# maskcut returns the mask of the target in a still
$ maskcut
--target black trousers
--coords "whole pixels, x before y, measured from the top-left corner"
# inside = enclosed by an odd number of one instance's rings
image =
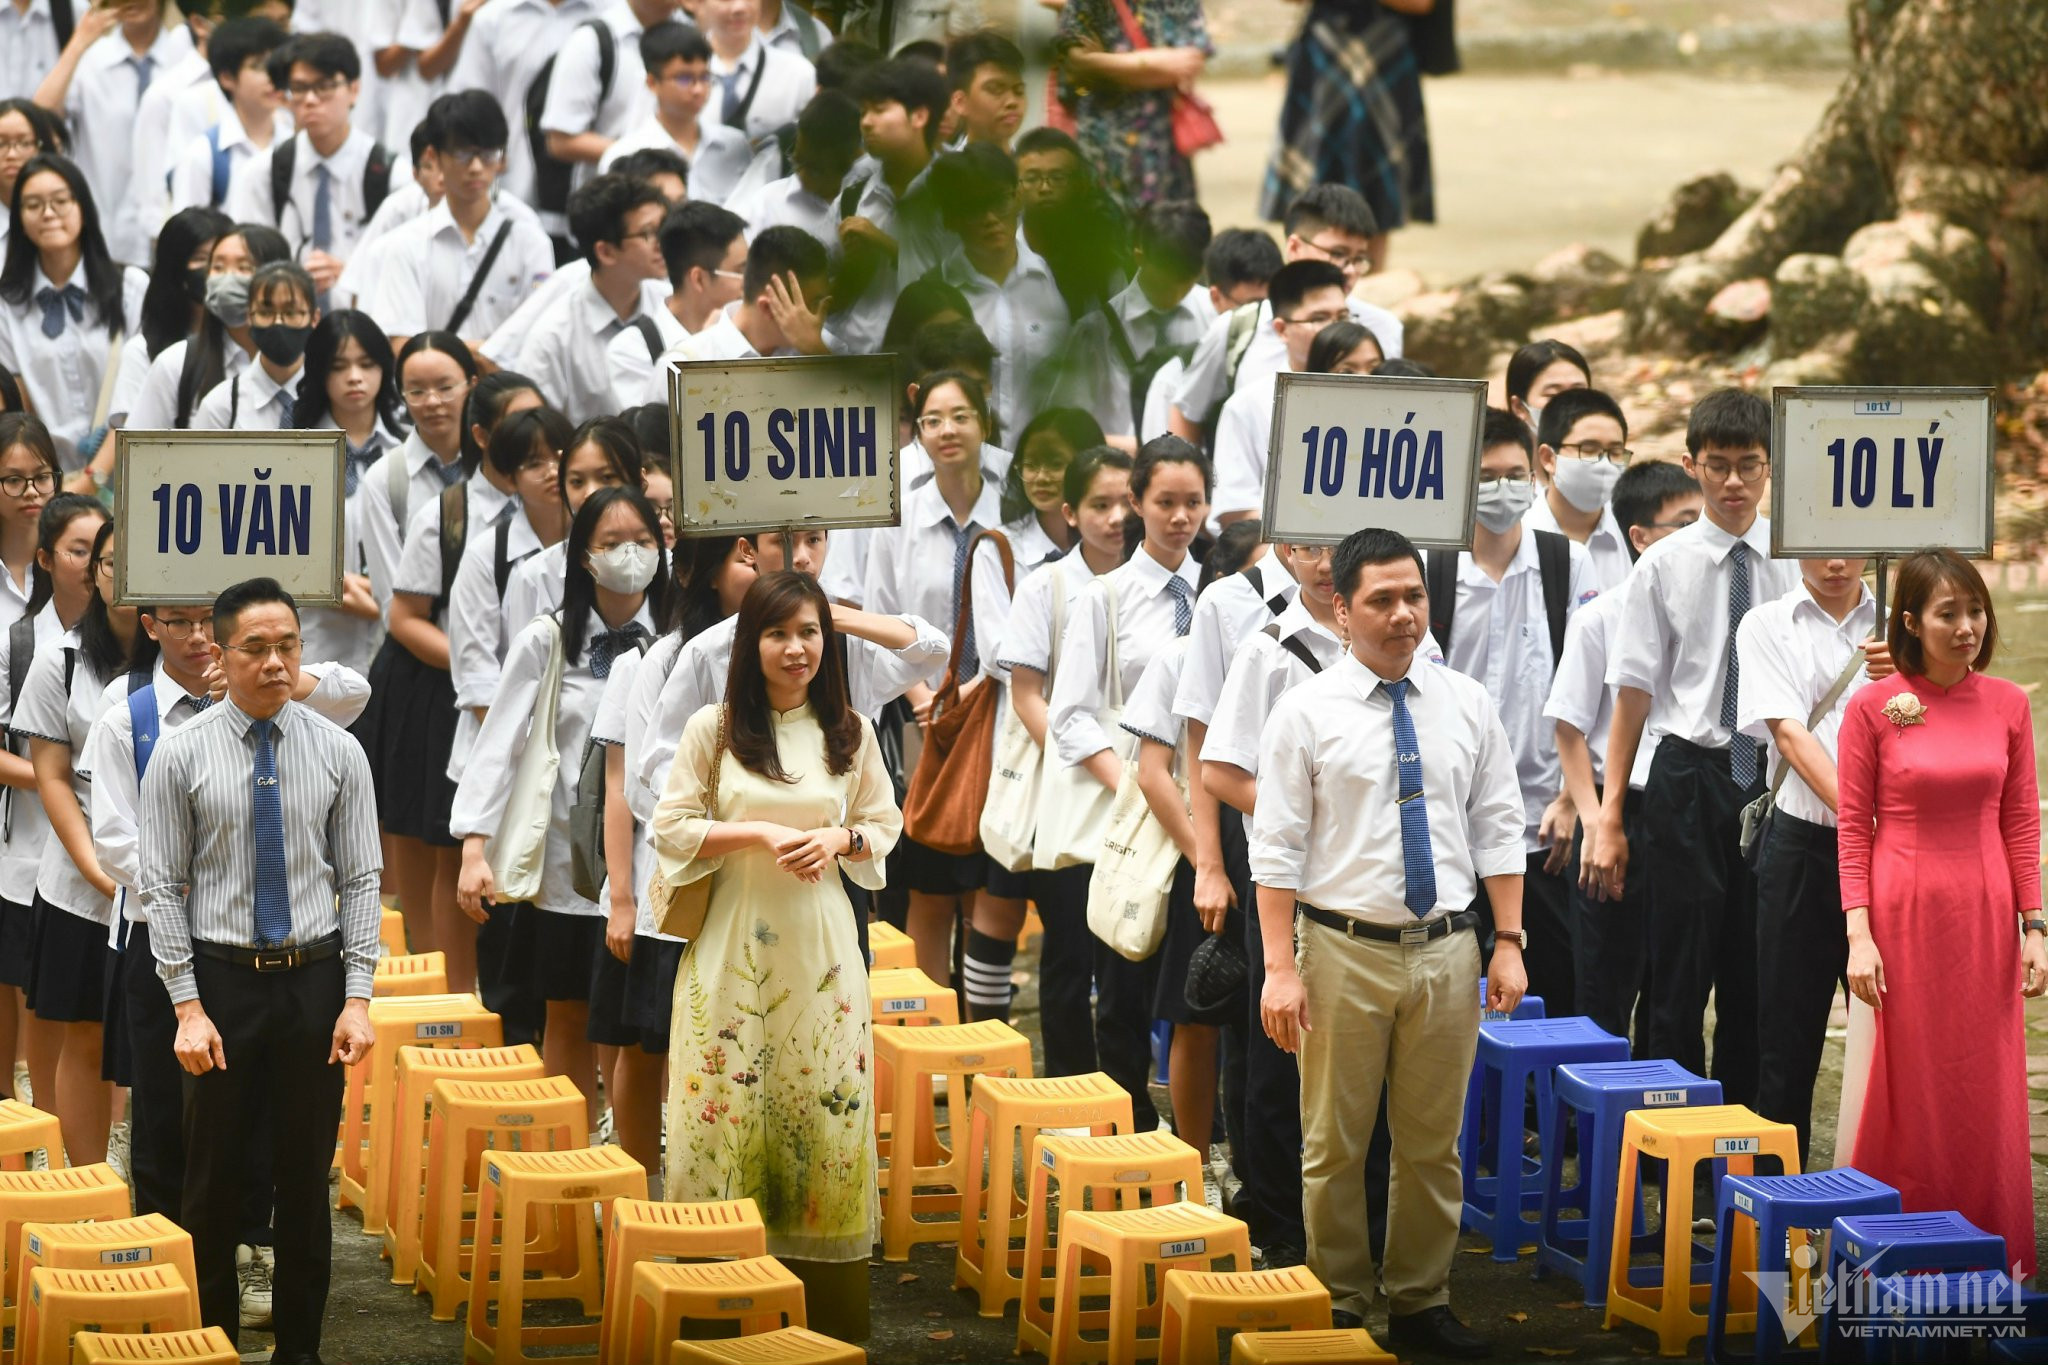
[[[1579,888],[1583,831],[1575,839],[1573,857],[1567,875],[1575,924],[1576,1010],[1610,1033],[1635,1039],[1631,1053],[1638,1059],[1648,1058],[1646,1030],[1635,1027],[1641,1016],[1640,1005],[1649,995],[1648,963],[1649,867],[1643,830],[1643,798],[1631,790],[1624,799],[1623,828],[1634,855],[1628,866],[1623,895],[1619,901],[1594,899]]]
[[[1522,923],[1528,937],[1523,961],[1528,979],[1527,993],[1541,997],[1552,1015],[1566,1015],[1576,997],[1576,924],[1571,909],[1570,886],[1563,875],[1545,872],[1546,851],[1527,854],[1522,903]],[[1480,916],[1479,937],[1484,961],[1490,959],[1495,922],[1489,895],[1483,883],[1472,907]]]
[[[268,1122],[275,1197],[274,1328],[278,1355],[317,1354],[331,1273],[331,1217],[327,1176],[344,1092],[344,1068],[328,1062],[335,1022],[344,1003],[343,963],[338,956],[291,971],[264,973],[202,957],[194,962],[200,1001],[221,1038],[227,1066],[184,1078],[185,1181],[182,1223],[193,1238],[202,1322],[238,1339],[240,1312],[235,1253],[253,1173],[247,1150],[251,1135]]]
[[[1135,962],[1125,958],[1090,933],[1094,962],[1096,1052],[1101,1070],[1132,1095],[1134,1131],[1147,1132],[1156,1128],[1160,1118],[1148,1088],[1153,1074],[1151,1040],[1154,1002],[1157,991],[1158,956]]]
[[[1739,789],[1729,774],[1727,749],[1709,749],[1667,735],[1659,745],[1645,788],[1646,848],[1651,866],[1649,1056],[1670,1058],[1698,1074],[1707,1074],[1703,1016],[1711,994],[1716,1011],[1712,1076],[1721,1082],[1727,1103],[1754,1105],[1758,1077],[1756,882],[1738,850],[1740,810],[1762,791],[1762,783]]]
[[[485,1007],[501,1017],[504,1042],[508,1047],[524,1043],[539,1045],[545,1025],[546,1007],[535,988],[536,908],[528,902],[490,904],[486,921],[477,930],[477,976],[479,995]]]
[[[1259,1008],[1265,977],[1263,943],[1255,889],[1250,874],[1243,815],[1226,805],[1221,812],[1221,842],[1225,865],[1244,913],[1248,974],[1248,1018],[1246,1027],[1243,1142],[1238,1154],[1237,1172],[1243,1184],[1238,1213],[1248,1223],[1251,1243],[1262,1248],[1306,1248],[1303,1207],[1299,1070],[1294,1056],[1279,1049],[1265,1033]]]
[[[1756,1108],[1765,1118],[1797,1126],[1801,1169],[1805,1169],[1811,1133],[1812,1097],[1824,1045],[1827,1023],[1838,984],[1846,989],[1847,942],[1841,904],[1836,829],[1788,816],[1780,810],[1771,818],[1757,874],[1758,1066]]]
[[[1093,865],[1085,864],[1054,871],[1034,871],[1026,874],[1031,898],[1038,908],[1044,929],[1040,966],[1040,1018],[1047,1076],[1086,1074],[1099,1069],[1092,997],[1094,982],[1096,941],[1086,924],[1087,888]]]

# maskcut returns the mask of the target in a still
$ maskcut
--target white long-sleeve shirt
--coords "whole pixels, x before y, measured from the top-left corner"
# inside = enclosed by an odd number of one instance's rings
[[[24,910],[32,904],[43,848],[53,835],[37,790],[33,786],[8,789],[0,803],[0,812],[5,812],[4,829],[0,829],[0,899]],[[53,601],[45,605],[35,618],[34,636],[36,657],[76,645],[76,634],[62,626]],[[18,699],[10,694],[12,630],[0,630],[0,726],[11,727]],[[15,739],[12,748],[25,759],[30,749],[25,739]],[[0,579],[12,584],[11,575],[0,574]],[[19,609],[12,614],[19,620]]]
[[[949,632],[957,620],[955,562],[957,556],[955,518],[934,483],[912,490],[905,500],[900,526],[876,530],[868,539],[868,560],[863,602],[865,609],[879,613],[913,616],[941,623]],[[999,638],[1009,596],[1001,576],[1000,559],[991,542],[978,544],[973,585],[977,655],[984,658],[990,653],[979,629],[986,616],[992,639]],[[962,531],[971,535],[1000,528],[1000,489],[985,478]],[[943,657],[923,681],[935,687],[943,678],[947,661]]]
[[[1228,674],[1242,642],[1253,632],[1279,616],[1298,596],[1300,586],[1269,546],[1244,571],[1215,579],[1196,602],[1188,655],[1174,709],[1182,718],[1210,724]]]
[[[1065,663],[1051,683],[1049,724],[1060,760],[1070,767],[1109,747],[1123,753],[1129,748],[1103,729],[1099,715],[1117,699],[1110,687],[1128,698],[1155,653],[1176,636],[1174,595],[1166,585],[1176,576],[1185,582],[1192,602],[1200,566],[1185,552],[1177,569],[1168,569],[1141,546],[1129,561],[1090,583],[1071,604],[1066,620]],[[1119,686],[1107,677],[1110,654],[1108,592],[1117,595],[1118,609],[1115,647]]]

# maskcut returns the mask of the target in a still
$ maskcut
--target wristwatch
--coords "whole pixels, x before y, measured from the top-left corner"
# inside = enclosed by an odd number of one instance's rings
[[[2035,917],[2023,920],[2021,926],[2023,934],[2036,931],[2048,936],[2048,920],[2040,917]]]
[[[1526,951],[1527,943],[1527,936],[1526,931],[1518,929],[1497,929],[1494,935],[1496,942],[1503,940],[1511,941],[1521,950]]]
[[[846,857],[857,857],[865,852],[866,844],[864,836],[858,831],[850,827],[846,827],[846,832],[849,837],[849,844]]]

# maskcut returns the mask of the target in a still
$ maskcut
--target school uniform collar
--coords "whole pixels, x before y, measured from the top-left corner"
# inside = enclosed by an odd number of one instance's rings
[[[254,147],[238,114],[229,106],[225,114],[218,122],[218,141],[221,152],[225,153],[238,146]],[[274,132],[272,146],[277,145]]]
[[[1356,689],[1363,699],[1371,701],[1385,684],[1403,680],[1384,678],[1360,662],[1354,652],[1347,648],[1343,652],[1334,670]],[[1427,686],[1434,681],[1426,664],[1431,662],[1418,650],[1411,658],[1405,679],[1408,683],[1410,696],[1429,690]]]
[[[271,404],[280,391],[295,398],[299,382],[305,373],[303,364],[283,384],[276,381],[261,362],[249,365],[240,376],[241,390],[241,405],[244,410],[259,410]]]
[[[644,32],[644,26],[629,4],[620,1],[601,11],[598,17],[611,28],[620,41],[634,40]]]
[[[1181,316],[1194,316],[1195,309],[1193,301],[1200,291],[1199,286],[1189,289],[1182,299],[1170,308],[1161,309],[1154,305],[1134,277],[1130,283],[1111,298],[1111,305],[1119,318],[1126,324],[1157,317],[1163,325]]]
[[[467,250],[473,243],[465,240],[445,196],[424,214],[427,225],[425,231],[430,239],[447,235],[459,249]],[[493,195],[485,216],[476,230],[473,244],[486,247],[507,215]]]
[[[1694,524],[1694,532],[1704,543],[1712,559],[1718,564],[1726,560],[1738,541],[1748,545],[1759,561],[1770,560],[1771,552],[1768,520],[1759,513],[1754,519],[1748,531],[1739,537],[1733,536],[1703,514]]]
[[[1610,505],[1602,505],[1599,517],[1585,542],[1589,550],[1596,541],[1609,540],[1619,549],[1625,551],[1628,543]],[[1540,492],[1523,519],[1526,529],[1564,533],[1548,500],[1547,492]]]
[[[585,638],[586,660],[588,644],[596,635],[625,627],[611,627],[603,619],[594,605],[587,609]],[[637,609],[629,624],[638,624],[646,630],[650,645],[658,637],[647,601],[643,599],[641,606]]]
[[[1335,634],[1316,620],[1309,612],[1301,596],[1297,595],[1282,611],[1275,621],[1281,641],[1305,634],[1318,635],[1327,640],[1334,646],[1341,648],[1341,642]]]
[[[946,260],[941,272],[944,279],[958,287],[979,287],[1001,291],[1008,289],[1023,277],[1035,275],[1053,283],[1052,271],[1044,258],[1029,246],[1020,224],[1017,234],[1017,259],[1008,277],[1000,284],[982,273],[967,256],[962,246],[955,244]]]
[[[635,311],[628,318],[620,318],[612,306],[597,290],[594,281],[587,280],[578,286],[573,298],[574,317],[580,329],[606,341],[632,324],[633,319],[639,317],[644,303],[644,291],[636,291]]]
[[[1516,550],[1498,584],[1480,567],[1474,555],[1468,551],[1461,554],[1459,561],[1459,580],[1477,585],[1505,587],[1509,580],[1524,572],[1540,572],[1539,557],[1534,534],[1525,525]]]
[[[1867,586],[1859,583],[1859,598],[1848,614],[1839,622],[1819,604],[1802,576],[1799,585],[1792,594],[1791,612],[1795,619],[1801,615],[1809,615],[1817,624],[1860,640],[1875,630],[1875,601]]]
[[[792,174],[769,184],[763,191],[764,203],[779,195],[783,202],[792,202],[801,206],[821,210],[829,210],[835,201],[815,195],[803,186],[800,175]]]
[[[1148,595],[1156,596],[1166,591],[1168,582],[1175,576],[1185,581],[1190,589],[1189,601],[1193,600],[1193,590],[1198,583],[1200,567],[1192,555],[1184,553],[1179,569],[1170,569],[1160,564],[1141,544],[1124,566],[1126,575]]]
[[[25,12],[15,11],[14,6],[6,0],[0,0],[0,15],[16,19],[24,25],[31,23],[39,17],[54,23],[50,6],[51,0],[30,0]]]
[[[153,670],[152,687],[160,735],[169,712],[182,702],[197,702],[202,693],[192,693],[171,678],[160,657]]]
[[[348,135],[331,156],[321,156],[313,146],[308,135],[302,130],[292,135],[304,143],[303,152],[296,156],[294,178],[314,177],[316,167],[325,166],[338,184],[360,182],[374,139],[359,127],[352,125]]]
[[[783,0],[777,22],[765,31],[762,36],[765,42],[772,45],[775,39],[785,34],[796,36],[800,34],[799,26],[794,17],[799,10],[793,0]],[[812,25],[817,22],[806,14]]]
[[[938,527],[948,523],[953,514],[940,492],[934,480],[921,485],[912,492],[906,515],[916,528]],[[1000,485],[984,475],[980,490],[968,519],[986,529],[998,529],[1000,525]]]
[[[756,61],[765,60],[768,49],[758,29],[750,37],[749,45],[729,69],[724,69],[723,59],[714,51],[707,68],[716,76],[731,75],[750,76]]]
[[[735,300],[717,311],[696,334],[692,334],[693,350],[703,352],[690,358],[718,359],[737,358],[760,358],[760,354],[737,325],[735,315],[741,303]]]
[[[416,431],[408,436],[401,452],[405,459],[409,476],[415,480],[432,464],[441,464],[439,456],[427,446]]]
[[[234,703],[231,694],[201,716],[223,714],[228,718],[223,723],[231,725],[238,737],[246,737],[256,720]],[[270,720],[273,730],[279,734],[287,733],[297,721],[295,713],[299,704],[289,700]]]

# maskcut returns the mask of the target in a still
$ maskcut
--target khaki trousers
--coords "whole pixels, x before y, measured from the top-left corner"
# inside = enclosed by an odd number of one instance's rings
[[[1371,1305],[1375,1279],[1363,1199],[1363,1170],[1383,1080],[1387,1087],[1392,1160],[1383,1282],[1395,1316],[1446,1304],[1462,1209],[1461,1172],[1457,1149],[1465,1090],[1476,1051],[1480,957],[1476,934],[1459,930],[1427,943],[1399,944],[1357,939],[1302,918],[1297,925],[1297,964],[1306,991],[1309,1025],[1300,1050],[1305,1215],[1308,1266],[1331,1290],[1333,1308],[1364,1315]]]

